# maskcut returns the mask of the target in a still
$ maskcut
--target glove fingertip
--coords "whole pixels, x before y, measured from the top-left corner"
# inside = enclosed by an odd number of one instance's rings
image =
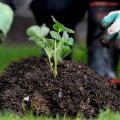
[[[105,18],[104,17],[101,21],[101,25],[103,28],[107,28],[109,26],[110,22]]]

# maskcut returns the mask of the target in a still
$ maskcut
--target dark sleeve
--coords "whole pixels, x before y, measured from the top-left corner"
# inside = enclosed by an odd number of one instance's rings
[[[86,5],[86,0],[32,0],[31,5],[30,3],[30,7],[38,24],[40,25],[44,23],[46,23],[49,27],[49,25],[51,26],[52,21],[51,16],[53,16],[62,23],[64,24],[70,28],[74,28],[74,27],[84,16],[86,9],[87,3]]]
[[[14,10],[16,10],[16,0],[0,0],[0,2],[6,3],[7,4]]]

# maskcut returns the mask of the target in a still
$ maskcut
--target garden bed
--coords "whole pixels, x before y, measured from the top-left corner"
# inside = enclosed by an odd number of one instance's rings
[[[25,105],[27,106],[26,110],[31,106],[34,111],[35,114],[39,115],[43,114],[48,115],[55,115],[57,114],[62,115],[66,114],[72,116],[74,116],[81,112],[87,117],[92,116],[96,116],[99,112],[99,110],[109,106],[113,111],[120,110],[120,96],[118,92],[114,92],[114,91],[108,83],[107,79],[96,74],[95,72],[85,65],[79,62],[67,61],[63,61],[58,67],[58,75],[55,79],[50,71],[49,66],[46,64],[47,60],[45,59],[40,58],[36,57],[29,57],[15,62],[9,66],[0,78],[0,109],[1,111],[5,110],[9,110],[20,114],[23,114],[23,102],[22,102],[25,97],[29,97],[31,99]]]

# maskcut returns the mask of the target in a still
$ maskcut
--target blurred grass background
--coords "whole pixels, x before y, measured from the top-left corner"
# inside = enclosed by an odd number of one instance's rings
[[[25,57],[32,56],[38,56],[40,55],[40,51],[39,48],[33,45],[21,44],[18,43],[17,45],[17,43],[13,44],[5,44],[7,43],[3,44],[0,46],[0,72],[1,72],[6,69],[8,65],[14,61],[16,61]]]
[[[11,44],[5,43],[1,45],[0,48],[0,72],[1,72],[6,69],[8,65],[14,61],[16,61],[22,58],[30,56],[39,56],[41,55],[40,48],[38,47],[34,44],[25,44],[27,43],[23,44],[17,43]],[[87,51],[86,46],[84,42],[80,42],[82,43],[75,45],[75,47],[73,49],[72,60],[76,61],[80,61],[86,64],[87,64]],[[117,70],[118,77],[120,77],[120,61],[118,65],[116,72]]]

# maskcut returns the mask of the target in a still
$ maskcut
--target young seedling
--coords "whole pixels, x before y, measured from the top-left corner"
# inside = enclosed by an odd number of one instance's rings
[[[62,63],[62,59],[68,55],[71,51],[71,47],[73,46],[74,42],[72,37],[71,36],[70,38],[68,33],[74,33],[74,31],[66,27],[55,19],[56,18],[52,17],[54,22],[53,29],[54,30],[50,30],[46,25],[42,25],[41,27],[37,26],[33,26],[29,28],[28,27],[27,34],[28,35],[30,40],[34,41],[37,45],[44,49],[48,57],[48,62],[51,70],[55,78],[58,74],[57,70],[57,66],[61,61]],[[50,34],[51,38],[48,38],[47,35]]]

